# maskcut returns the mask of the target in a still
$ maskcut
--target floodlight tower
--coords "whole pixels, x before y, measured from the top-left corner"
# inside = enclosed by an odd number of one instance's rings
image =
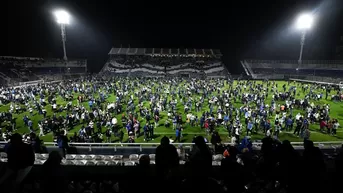
[[[300,53],[298,62],[299,66],[301,65],[302,61],[303,48],[305,43],[305,39],[307,30],[308,30],[312,27],[313,21],[313,16],[310,14],[304,14],[300,15],[297,21],[296,26],[302,32],[300,44],[301,48],[300,49]]]
[[[55,11],[55,15],[57,23],[60,24],[61,28],[61,34],[63,46],[63,50],[64,54],[63,58],[66,62],[67,61],[66,48],[65,43],[66,45],[66,31],[65,27],[68,23],[69,25],[70,18],[69,14],[65,11],[61,10]]]

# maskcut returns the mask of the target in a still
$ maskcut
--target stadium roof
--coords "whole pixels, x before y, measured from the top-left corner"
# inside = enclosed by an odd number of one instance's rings
[[[216,56],[218,57],[222,56],[220,50],[216,49],[203,49],[183,48],[112,48],[108,54],[111,55],[143,55],[170,56],[176,56],[180,55],[189,56]]]

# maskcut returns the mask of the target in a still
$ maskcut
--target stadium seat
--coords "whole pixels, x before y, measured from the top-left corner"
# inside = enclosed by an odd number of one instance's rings
[[[106,164],[106,162],[104,161],[98,161],[97,160],[96,165],[101,166],[107,165]]]
[[[151,165],[155,165],[155,161],[150,161],[150,163]]]
[[[46,161],[44,160],[35,160],[34,163],[36,165],[41,165]]]
[[[43,156],[41,154],[37,153],[35,153],[35,159],[38,160],[42,160],[43,158]]]
[[[102,155],[95,155],[94,158],[94,160],[104,160],[104,156]]]
[[[132,154],[129,156],[129,160],[133,161],[134,160],[138,160],[139,159],[139,155],[137,154]]]
[[[7,158],[7,153],[5,152],[0,152],[0,158]]]
[[[223,155],[219,154],[215,155],[213,155],[213,161],[221,161],[223,159]]]
[[[124,166],[135,166],[136,163],[132,161],[125,161],[124,164]],[[138,156],[138,155],[137,154],[137,156]]]
[[[150,161],[151,160],[155,160],[155,156],[157,155],[154,154],[149,154]]]
[[[7,162],[7,158],[2,158],[1,157],[0,162]]]
[[[84,160],[77,160],[73,163],[75,163],[75,165],[85,165],[86,161]]]
[[[122,160],[123,159],[123,155],[114,155],[113,158],[113,160]],[[138,155],[137,154],[137,156],[138,156]]]
[[[64,163],[62,160],[63,165],[75,165],[73,161],[69,160],[65,160]]]
[[[43,160],[44,160],[48,159],[49,155],[50,154],[41,154]]]
[[[140,154],[139,157],[140,160],[142,156],[147,155],[148,154]]]
[[[180,165],[184,165],[185,163],[186,162],[182,160],[180,161],[179,162]]]
[[[83,159],[86,160],[93,160],[94,156],[95,155],[84,155]]]
[[[106,164],[106,165],[111,166],[113,166],[118,165],[119,161],[108,161]]]
[[[105,155],[104,158],[104,160],[109,161],[114,160],[114,156]]]
[[[66,157],[67,160],[74,160],[76,156],[75,154],[67,154]]]
[[[75,155],[75,160],[83,160],[83,159],[85,155]]]
[[[91,166],[95,166],[97,164],[93,161],[86,161],[86,164],[84,165]]]
[[[212,161],[212,165],[217,166],[221,166],[221,161]]]

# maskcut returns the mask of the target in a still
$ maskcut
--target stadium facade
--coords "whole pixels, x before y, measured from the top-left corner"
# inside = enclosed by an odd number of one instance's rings
[[[32,57],[26,57],[4,56],[0,56],[0,63],[2,68],[0,70],[0,84],[8,86],[16,86],[34,84],[50,81],[59,80],[69,78],[76,76],[83,75],[87,72],[87,60],[81,59],[73,59],[66,61],[59,59],[48,59]]]
[[[112,48],[108,54],[109,58],[102,70],[101,73],[113,74],[123,76],[174,76],[191,78],[196,77],[227,77],[229,73],[221,60],[221,54],[220,50],[212,49],[194,49],[172,48]]]

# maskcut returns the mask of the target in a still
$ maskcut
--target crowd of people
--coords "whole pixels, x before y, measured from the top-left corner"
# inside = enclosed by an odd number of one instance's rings
[[[52,132],[55,141],[67,135],[70,130],[75,134],[67,140],[75,142],[111,142],[115,136],[119,142],[123,142],[124,136],[128,135],[127,142],[132,143],[141,135],[147,141],[154,139],[154,132],[161,125],[176,131],[174,141],[181,142],[182,132],[187,127],[200,127],[202,131],[211,134],[219,128],[225,128],[232,142],[239,142],[242,136],[258,133],[277,138],[282,131],[291,132],[305,139],[310,139],[310,125],[314,123],[320,127],[320,131],[333,135],[337,135],[337,130],[340,126],[338,118],[330,116],[330,106],[326,100],[341,101],[343,96],[338,86],[288,82],[281,86],[276,82],[266,80],[262,82],[252,81],[237,81],[237,85],[233,81],[220,79],[210,80],[171,78],[131,78],[97,77],[93,76],[71,81],[14,88],[1,88],[0,104],[9,104],[9,109],[0,113],[1,127],[1,137],[5,140],[20,127],[27,127],[25,133],[30,136],[41,137]],[[76,133],[73,127],[81,127]],[[167,118],[162,121],[163,116]]]
[[[156,174],[152,174],[156,179],[174,191],[199,191],[208,186],[215,192],[224,192],[228,190],[235,192],[266,190],[287,190],[291,192],[298,191],[297,186],[303,191],[317,192],[312,184],[321,184],[322,175],[326,172],[323,156],[310,140],[310,127],[318,127],[320,131],[329,135],[336,135],[339,127],[339,120],[331,115],[329,100],[340,102],[343,97],[340,87],[290,82],[280,85],[276,82],[267,80],[262,82],[250,81],[240,81],[220,80],[180,79],[98,77],[93,76],[72,81],[15,88],[1,88],[1,105],[9,104],[9,109],[0,113],[1,129],[2,138],[9,141],[7,148],[9,166],[12,172],[29,171],[34,161],[32,154],[46,151],[42,146],[41,137],[53,133],[52,137],[63,151],[63,155],[67,154],[68,142],[112,142],[114,135],[121,143],[127,135],[127,142],[134,143],[136,139],[141,137],[146,141],[154,140],[156,131],[162,125],[175,132],[175,136],[162,138],[161,144],[156,150]],[[212,136],[210,141],[200,135],[193,138],[195,145],[192,152],[182,156],[187,162],[187,170],[191,175],[182,181],[173,181],[174,168],[178,168],[180,155],[175,147],[169,142],[180,142],[184,132],[193,127],[198,127],[207,134]],[[281,132],[290,132],[304,139],[305,150],[301,157],[286,140],[282,144],[278,139]],[[211,179],[212,153],[223,154],[224,158],[221,164],[221,179]],[[249,136],[259,133],[265,136],[260,154],[253,153]],[[61,157],[52,152],[49,159],[45,164],[46,171],[59,171]],[[139,191],[120,179],[115,189],[122,192]],[[225,146],[218,131],[224,127],[234,146]],[[148,189],[149,179],[145,179],[136,183]],[[337,157],[337,171],[341,171],[341,157]],[[81,127],[73,136],[68,137],[69,131],[75,131],[74,127]],[[207,147],[206,142],[211,142],[214,146],[213,152]],[[58,178],[51,172],[50,176],[58,182]],[[23,134],[12,134],[24,130],[28,131]],[[25,157],[25,163],[17,160]],[[145,167],[150,167],[149,164],[140,164]],[[55,172],[63,177],[63,173]]]
[[[258,152],[251,148],[249,140],[244,141],[239,145],[229,145],[224,147],[220,157],[221,165],[216,168],[212,166],[212,157],[214,153],[207,145],[204,138],[199,136],[194,139],[194,145],[191,151],[186,153],[175,147],[166,136],[161,139],[161,143],[156,149],[155,165],[150,165],[150,159],[148,155],[141,156],[138,164],[127,173],[117,174],[106,173],[106,177],[99,175],[93,177],[91,172],[86,176],[81,176],[68,169],[61,164],[63,158],[59,152],[52,151],[47,160],[40,169],[35,171],[35,175],[30,173],[35,159],[34,152],[30,146],[24,143],[20,135],[14,134],[5,149],[8,156],[8,163],[5,174],[0,179],[0,189],[6,192],[12,188],[17,192],[76,192],[88,193],[107,192],[135,192],[139,191],[160,192],[163,187],[165,192],[231,192],[235,193],[248,192],[321,192],[325,193],[339,190],[340,175],[343,171],[343,148],[337,151],[336,155],[332,154],[331,160],[325,159],[323,154],[319,148],[314,146],[312,141],[304,140],[304,151],[300,153],[286,140],[281,142],[270,137],[263,138],[261,148]],[[185,160],[185,164],[181,167],[180,160]],[[5,183],[13,179],[13,183]]]

